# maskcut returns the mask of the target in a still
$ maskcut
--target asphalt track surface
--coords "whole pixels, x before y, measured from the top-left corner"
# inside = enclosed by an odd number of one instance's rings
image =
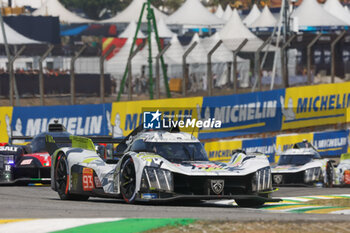
[[[234,206],[221,205],[210,202],[197,203],[197,204],[179,202],[171,204],[138,204],[132,205],[124,203],[123,200],[91,198],[87,202],[69,201],[61,201],[56,192],[52,191],[50,187],[36,186],[0,186],[0,218],[76,218],[82,217],[87,218],[116,217],[129,218],[152,217],[171,218],[178,217],[223,220],[252,221],[253,220],[279,220],[283,221],[298,220],[303,220],[307,221],[314,220],[349,220],[349,215],[311,214],[272,213],[257,209],[245,208],[241,208]],[[274,193],[274,197],[290,197],[314,195],[345,194],[350,194],[350,188],[315,188],[293,187],[285,187]]]

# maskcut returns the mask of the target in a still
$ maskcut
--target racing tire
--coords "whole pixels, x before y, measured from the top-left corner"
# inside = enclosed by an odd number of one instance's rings
[[[328,162],[326,166],[326,179],[327,177],[326,181],[325,186],[331,188],[333,187],[334,170],[333,164],[330,162]]]
[[[55,171],[54,175],[55,175],[56,188],[59,196],[61,200],[68,200],[83,201],[87,201],[90,197],[86,195],[70,194],[68,190],[68,186],[67,186],[69,182],[68,169],[66,156],[62,153],[58,155],[57,163],[56,164]]]
[[[135,189],[136,191],[136,175],[134,163],[132,159],[133,158],[129,158],[122,164],[122,168],[120,174],[120,191],[124,200],[128,203],[134,203],[136,198],[136,194]]]
[[[258,208],[264,205],[265,201],[263,200],[247,199],[239,199],[235,200],[235,201],[239,207],[256,208]]]

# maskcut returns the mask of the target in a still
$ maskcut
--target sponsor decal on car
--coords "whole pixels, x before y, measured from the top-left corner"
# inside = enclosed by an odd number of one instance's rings
[[[222,179],[218,180],[210,180],[211,188],[214,193],[218,195],[223,191],[224,187],[224,180],[220,180]]]
[[[20,164],[21,165],[30,165],[33,159],[27,159],[23,160]]]
[[[98,188],[102,187],[102,185],[99,178],[96,176],[94,178],[96,188]]]
[[[11,171],[11,166],[9,165],[5,165],[5,171]]]
[[[94,184],[93,180],[94,182],[93,173],[93,169],[89,168],[83,168],[83,175],[82,179],[83,189],[85,191],[92,191],[93,188],[94,190]]]
[[[4,151],[17,152],[17,151],[19,148],[18,147],[8,146],[0,146],[0,151]]]

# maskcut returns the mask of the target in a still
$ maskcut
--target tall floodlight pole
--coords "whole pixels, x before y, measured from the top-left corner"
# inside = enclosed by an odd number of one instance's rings
[[[150,0],[148,0],[147,3],[147,20],[148,38],[148,46],[149,52],[148,56],[149,74],[149,89],[150,99],[153,99],[153,79],[152,60],[152,48],[151,44],[152,26],[152,15],[150,3]]]
[[[283,31],[284,36],[283,37],[283,43],[285,43],[288,41],[289,31],[290,31],[289,24],[289,1],[287,0],[282,0],[284,1],[284,5],[283,12],[284,10],[283,19],[284,23],[283,26],[284,30]],[[288,80],[288,52],[286,52],[282,55],[284,55],[282,59],[284,60],[285,69],[285,73]],[[285,50],[288,51],[288,48]]]
[[[284,42],[288,41],[287,40],[287,39],[289,32],[289,1],[287,0],[282,0],[285,1],[284,4],[284,10],[283,8],[284,14],[283,13],[284,17],[284,28],[283,32],[284,36]]]
[[[151,7],[150,0],[146,0],[148,1],[143,4],[139,18],[133,41],[132,45],[130,49],[129,56],[130,57],[134,50],[134,47],[136,43],[138,31],[139,31],[142,22],[142,18],[145,8],[147,11],[147,18],[148,38],[149,54],[148,58],[149,70],[149,89],[150,99],[153,99],[153,80],[152,57],[152,48],[151,44],[152,26],[153,27],[158,48],[158,51],[162,51],[155,18],[153,9]],[[166,67],[164,62],[163,55],[160,58],[161,63],[163,72],[163,77],[165,85],[167,96],[169,99],[171,96],[166,71]],[[117,101],[120,101],[121,95],[123,93],[125,82],[128,72],[128,66],[126,66],[123,77],[121,81],[120,88],[117,98]]]

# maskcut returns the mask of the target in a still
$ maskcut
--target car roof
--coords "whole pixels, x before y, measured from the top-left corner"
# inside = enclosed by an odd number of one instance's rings
[[[53,137],[69,137],[71,134],[67,132],[63,131],[64,132],[44,132],[40,133],[33,138],[45,137],[47,135],[51,135]]]
[[[316,151],[310,148],[303,148],[301,149],[289,149],[283,152],[282,154],[314,154],[315,152]]]
[[[291,155],[289,156],[296,155],[312,155],[319,154],[318,152],[311,148],[301,148],[299,149],[289,149],[281,153],[281,155]]]
[[[140,133],[140,134],[136,136],[135,140],[140,139],[142,139],[147,142],[169,142],[184,143],[195,142],[199,142],[199,141],[196,137],[191,134],[183,132],[171,132],[160,130],[156,130],[158,131],[151,131]]]

